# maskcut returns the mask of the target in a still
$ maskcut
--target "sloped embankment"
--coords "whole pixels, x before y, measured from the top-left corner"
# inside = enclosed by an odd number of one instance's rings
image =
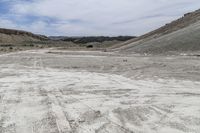
[[[200,10],[199,10],[186,14],[181,18],[170,23],[156,30],[139,37],[135,39],[130,40],[115,47],[113,48],[123,52],[140,53],[157,54],[173,52],[199,51],[200,49],[200,43],[199,45],[200,39],[199,37],[200,33]]]

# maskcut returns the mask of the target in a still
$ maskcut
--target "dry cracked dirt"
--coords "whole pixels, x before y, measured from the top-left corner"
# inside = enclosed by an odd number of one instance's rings
[[[0,55],[0,133],[200,133],[200,58],[193,56],[146,56],[132,55],[128,56],[115,53],[87,51],[61,51],[50,49],[26,51]]]

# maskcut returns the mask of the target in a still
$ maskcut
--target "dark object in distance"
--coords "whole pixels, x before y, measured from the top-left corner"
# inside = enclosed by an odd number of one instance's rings
[[[93,45],[87,45],[87,48],[93,48]]]

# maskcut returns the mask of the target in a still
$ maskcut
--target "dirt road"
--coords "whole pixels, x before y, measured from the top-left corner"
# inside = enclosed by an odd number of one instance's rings
[[[31,51],[9,54],[0,56],[0,133],[158,133],[167,133],[171,132],[176,133],[198,133],[200,130],[200,85],[198,71],[200,69],[199,58],[177,57],[129,57],[116,55],[112,53],[106,54],[95,52],[71,52],[59,54],[54,54],[45,49],[38,51]]]

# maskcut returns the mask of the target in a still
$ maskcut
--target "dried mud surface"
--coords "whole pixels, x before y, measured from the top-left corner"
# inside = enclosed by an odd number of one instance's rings
[[[170,56],[166,57],[158,56],[130,56],[111,53],[88,51],[61,51],[50,49],[45,50],[36,50],[12,53],[0,55],[0,133],[101,133],[167,133],[171,132],[176,133],[198,133],[200,129],[200,58],[191,56]]]

